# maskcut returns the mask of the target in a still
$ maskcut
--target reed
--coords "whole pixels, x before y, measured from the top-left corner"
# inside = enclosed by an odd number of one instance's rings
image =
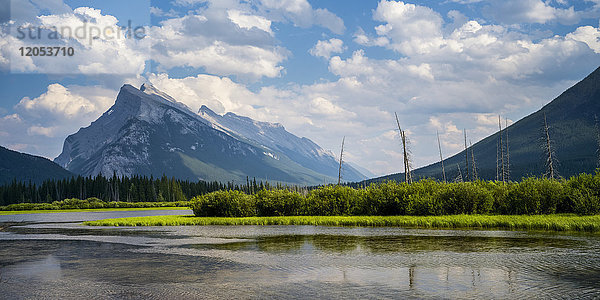
[[[323,226],[392,227],[442,229],[492,229],[511,230],[600,232],[600,215],[590,216],[581,216],[570,214],[555,215],[458,215],[436,216],[290,216],[268,217],[196,217],[191,215],[138,217],[111,219],[84,222],[83,224],[91,226],[181,226],[198,225],[202,226],[215,225],[300,225]]]

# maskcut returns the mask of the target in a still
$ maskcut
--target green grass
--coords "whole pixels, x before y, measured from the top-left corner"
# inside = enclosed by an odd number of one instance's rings
[[[275,217],[252,217],[238,218],[179,216],[157,216],[108,219],[84,222],[85,225],[96,226],[172,226],[195,225],[304,225],[327,226],[401,227],[414,228],[491,229],[520,230],[569,231],[600,232],[600,215],[584,216],[562,214],[560,215],[459,215],[437,216],[297,216]]]
[[[157,210],[188,210],[191,208],[185,207],[150,207],[146,208],[110,208],[88,209],[72,209],[50,210],[32,210],[10,211],[0,211],[0,215],[7,215],[28,214],[51,213],[79,212],[98,212],[121,211],[134,211]]]

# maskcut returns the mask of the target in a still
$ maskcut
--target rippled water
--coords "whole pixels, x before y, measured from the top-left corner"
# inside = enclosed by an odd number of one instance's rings
[[[427,230],[391,228],[350,228],[299,226],[200,226],[178,227],[93,228],[74,223],[56,223],[65,220],[70,222],[118,216],[113,213],[69,213],[20,216],[0,216],[0,222],[28,221],[0,230],[0,294],[3,299],[57,298],[122,299],[271,298],[458,298],[465,299],[532,298],[600,298],[600,235],[567,234],[493,231]],[[128,216],[149,214],[182,214],[186,211],[125,212]]]

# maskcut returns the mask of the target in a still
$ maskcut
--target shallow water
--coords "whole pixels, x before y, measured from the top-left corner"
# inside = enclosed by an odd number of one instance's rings
[[[531,298],[600,298],[600,239],[598,235],[459,230],[427,230],[392,228],[351,228],[300,226],[212,226],[115,228],[111,227],[87,227],[75,222],[103,218],[164,214],[185,214],[187,211],[135,211],[131,212],[74,213],[19,216],[0,216],[0,222],[28,221],[0,230],[0,295],[4,299],[58,298],[122,299],[271,298],[456,298],[466,299]]]

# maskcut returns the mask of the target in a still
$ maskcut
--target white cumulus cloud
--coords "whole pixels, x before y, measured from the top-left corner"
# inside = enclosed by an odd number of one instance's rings
[[[563,24],[576,24],[580,19],[582,11],[575,11],[573,6],[566,8],[561,8],[552,6],[549,1],[533,0],[495,0],[490,2],[488,6],[484,10],[496,20],[506,24],[533,23],[540,23],[542,24],[553,21],[557,21]]]
[[[96,119],[114,103],[117,91],[97,86],[65,86],[55,83],[48,86],[47,91],[35,98],[23,97],[15,107],[16,113],[0,117],[0,128],[8,134],[0,136],[0,144],[7,145],[18,145],[19,150],[44,156],[52,159],[58,155],[62,148],[62,143],[67,136],[75,132],[81,127],[87,126]]]
[[[237,10],[231,10],[218,7],[210,7],[198,15],[192,14],[177,18],[167,19],[158,26],[153,26],[150,31],[150,36],[153,42],[152,59],[159,63],[159,70],[164,71],[176,67],[184,67],[203,68],[206,72],[217,75],[229,75],[251,79],[258,79],[262,77],[279,77],[283,69],[281,63],[286,59],[288,54],[287,50],[276,45],[276,41],[272,34],[269,21],[260,17],[245,14]]]
[[[273,34],[271,30],[271,21],[263,17],[249,14],[238,10],[228,10],[227,13],[230,20],[241,28],[248,29],[257,28],[266,32]]]
[[[345,28],[343,20],[326,9],[319,8],[313,9],[312,5],[306,0],[263,0],[258,2],[261,9],[266,11],[267,15],[276,20],[289,20],[295,25],[299,27],[310,27],[314,25],[318,25],[324,27],[337,34],[341,34],[344,32]]]
[[[96,112],[106,108],[109,100],[96,103],[82,96],[72,93],[65,87],[60,84],[56,83],[48,86],[47,92],[35,98],[31,99],[27,97],[22,98],[16,107],[29,113],[41,116],[53,115],[59,118],[64,118],[71,119],[78,118],[84,115]]]
[[[8,43],[0,43],[0,65],[2,65],[7,53],[11,53],[10,58],[10,67],[12,72],[27,72],[57,74],[138,74],[145,68],[145,60],[149,58],[150,48],[149,40],[142,37],[145,29],[141,27],[138,32],[138,38],[126,37],[126,32],[117,25],[118,21],[114,16],[103,14],[101,10],[88,7],[80,7],[70,11],[66,11],[59,14],[49,14],[37,16],[31,19],[25,19],[11,26],[12,32],[11,36],[4,36]],[[22,47],[29,47],[38,46],[42,44],[47,46],[73,48],[72,55],[66,55],[62,51],[59,55],[51,56],[23,56],[13,50]],[[43,28],[35,39],[31,39],[27,33],[30,27],[37,33],[38,28]]]
[[[346,48],[343,44],[342,40],[334,38],[327,40],[322,40],[318,41],[316,45],[308,51],[311,55],[319,57],[323,57],[329,59],[332,53],[340,53],[344,52]]]

